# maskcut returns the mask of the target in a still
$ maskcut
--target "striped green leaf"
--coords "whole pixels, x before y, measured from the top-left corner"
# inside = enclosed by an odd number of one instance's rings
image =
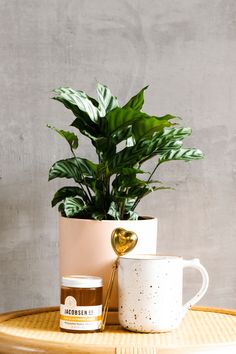
[[[127,147],[122,150],[116,154],[110,163],[110,168],[113,169],[117,166],[120,166],[120,168],[133,166],[137,163],[142,163],[154,156],[158,154],[162,154],[170,150],[179,150],[182,145],[182,139],[187,135],[191,134],[191,129],[185,128],[180,129],[172,128],[168,128],[156,133],[151,137],[146,137],[138,141],[135,145]],[[175,129],[177,130],[175,133]]]
[[[160,163],[173,160],[182,160],[186,161],[202,159],[203,158],[203,154],[201,150],[192,148],[190,148],[188,149],[172,150],[168,151],[162,155],[161,156],[159,160]]]
[[[154,156],[158,154],[162,154],[170,150],[179,150],[182,146],[182,140],[187,136],[191,135],[191,128],[186,128],[182,127],[178,128],[170,127],[171,128],[166,128],[162,131],[154,133],[152,137],[144,138],[139,141],[139,145],[140,144],[148,147],[144,152],[146,152],[146,156],[143,157],[140,162],[142,163]]]
[[[86,112],[84,112],[77,107],[76,105],[72,104],[68,101],[60,97],[54,97],[53,99],[62,103],[63,103],[66,108],[72,111],[76,118],[71,125],[72,126],[76,127],[82,134],[92,139],[96,138],[100,133],[100,131],[97,124],[92,121]]]
[[[136,196],[135,198],[130,197],[125,199],[124,208],[124,212],[125,218],[128,218],[130,220],[138,220],[138,215],[133,209],[136,200]]]
[[[164,186],[155,178],[155,174],[160,164],[167,161],[176,160],[188,161],[203,158],[202,152],[197,149],[186,149],[182,147],[184,138],[191,134],[191,129],[182,127],[171,122],[178,117],[169,114],[159,117],[149,115],[141,111],[144,103],[144,91],[148,88],[145,87],[128,101],[123,107],[119,107],[118,100],[105,85],[97,84],[97,100],[89,96],[85,92],[64,87],[55,90],[55,100],[59,101],[74,114],[75,118],[71,125],[76,128],[84,135],[90,139],[96,151],[99,163],[95,164],[87,159],[74,157],[56,162],[49,171],[49,180],[56,178],[64,178],[73,179],[78,185],[74,187],[63,187],[56,192],[52,201],[52,206],[59,204],[59,210],[63,216],[101,220],[106,219],[121,220],[126,219],[136,220],[138,216],[135,209],[142,198],[155,191],[169,188]],[[59,129],[49,126],[69,142],[73,157],[74,151],[78,146],[78,137],[72,132]],[[149,172],[143,172],[141,168],[145,162],[157,155],[156,163]],[[144,174],[139,178],[139,174]]]
[[[149,87],[147,86],[146,86],[137,94],[130,99],[123,107],[124,108],[132,108],[133,110],[140,111],[142,109],[144,102],[144,91]]]
[[[73,197],[78,196],[87,201],[87,197],[85,193],[81,188],[73,186],[69,186],[67,187],[63,187],[58,190],[55,194],[51,203],[52,207],[53,207],[58,203],[62,201],[68,197]]]
[[[85,112],[79,109],[79,108],[76,104],[72,103],[66,99],[65,99],[61,96],[60,96],[57,95],[52,98],[53,99],[59,102],[60,102],[68,109],[72,111],[75,116],[87,122],[92,122],[88,114]]]
[[[106,86],[99,83],[97,85],[97,91],[99,107],[98,108],[100,117],[103,117],[109,112],[115,108],[119,106],[118,101],[116,97],[112,95],[110,89]]]
[[[120,214],[118,209],[119,207],[113,200],[113,203],[112,201],[108,210],[107,214],[112,217],[112,219],[116,220],[120,220]]]
[[[75,105],[82,111],[87,113],[90,118],[93,122],[97,123],[98,119],[98,110],[96,106],[94,106],[94,105],[88,97],[85,92],[77,90],[67,87],[63,87],[56,89],[53,91],[57,94],[55,98],[60,99],[67,101],[73,105]]]
[[[186,136],[190,136],[192,132],[192,129],[188,127],[168,127],[170,128],[165,128],[163,131],[154,133],[153,138],[155,139],[159,139],[159,142],[162,144],[168,141],[173,140],[181,140],[185,138]]]
[[[69,197],[65,199],[64,206],[64,211],[67,217],[72,217],[77,215],[83,211],[85,209],[85,205],[82,199],[79,198]]]
[[[69,131],[59,130],[56,128],[50,125],[46,125],[50,128],[55,131],[61,136],[69,143],[71,150],[76,149],[77,149],[78,145],[78,138],[74,133]]]
[[[71,159],[61,160],[59,161],[54,164],[49,171],[49,181],[54,179],[57,178],[72,178],[76,181],[74,182],[80,183],[84,181],[84,176],[89,176],[96,177],[97,165],[90,161],[86,159],[78,158],[69,158]]]

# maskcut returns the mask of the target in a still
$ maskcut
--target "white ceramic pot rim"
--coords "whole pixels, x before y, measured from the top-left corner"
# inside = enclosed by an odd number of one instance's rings
[[[184,258],[182,256],[167,254],[156,253],[158,254],[143,254],[127,255],[121,256],[120,259],[127,260],[132,260],[147,261],[151,261],[149,260],[156,261],[161,261],[176,260],[180,260]]]
[[[106,223],[112,223],[117,222],[115,223],[136,222],[148,222],[153,220],[157,220],[157,218],[156,217],[148,216],[139,216],[143,219],[133,220],[123,220],[125,219],[119,220],[104,220],[86,219],[75,218],[65,217],[60,215],[61,218],[75,221],[79,220],[81,222],[89,222]]]

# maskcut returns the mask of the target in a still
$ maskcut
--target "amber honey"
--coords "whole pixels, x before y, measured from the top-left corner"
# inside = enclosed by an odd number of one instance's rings
[[[100,277],[88,276],[73,275],[71,276],[62,277],[61,290],[60,322],[60,327],[62,331],[73,332],[91,332],[100,330],[102,319],[102,280]]]

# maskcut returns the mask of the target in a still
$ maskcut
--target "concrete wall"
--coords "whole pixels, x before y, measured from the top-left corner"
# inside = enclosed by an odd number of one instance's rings
[[[236,307],[236,163],[236,107],[235,103],[236,85],[236,2],[232,0],[125,0],[67,0],[0,0],[0,120],[0,189],[0,311],[58,304],[58,246],[57,229],[58,213],[50,207],[51,197],[58,187],[63,185],[62,181],[47,183],[47,176],[50,165],[57,160],[70,155],[67,146],[45,126],[48,122],[64,128],[72,121],[72,116],[60,104],[49,99],[51,89],[61,86],[69,86],[85,90],[91,95],[95,94],[95,86],[97,81],[107,84],[122,102],[148,83],[150,87],[146,94],[145,111],[159,115],[173,113],[183,117],[185,125],[193,128],[193,135],[188,140],[189,145],[201,148],[205,154],[204,160],[187,164],[179,162],[162,165],[158,177],[169,185],[176,187],[176,191],[163,191],[155,194],[143,201],[139,208],[140,213],[156,215],[160,221],[158,239],[159,251],[199,257],[210,272],[210,289],[201,304],[225,307]],[[200,279],[192,273],[187,275],[187,296],[191,295]],[[93,151],[88,141],[82,140],[84,155],[93,159]]]

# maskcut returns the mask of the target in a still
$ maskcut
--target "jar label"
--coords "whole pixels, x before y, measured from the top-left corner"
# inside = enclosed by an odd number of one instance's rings
[[[80,331],[86,330],[84,331],[91,330],[96,330],[100,328],[102,320],[102,305],[90,306],[76,306],[76,300],[70,296],[66,298],[65,304],[61,304],[60,309],[60,327],[64,329],[73,330],[77,330],[75,331],[82,330]]]

